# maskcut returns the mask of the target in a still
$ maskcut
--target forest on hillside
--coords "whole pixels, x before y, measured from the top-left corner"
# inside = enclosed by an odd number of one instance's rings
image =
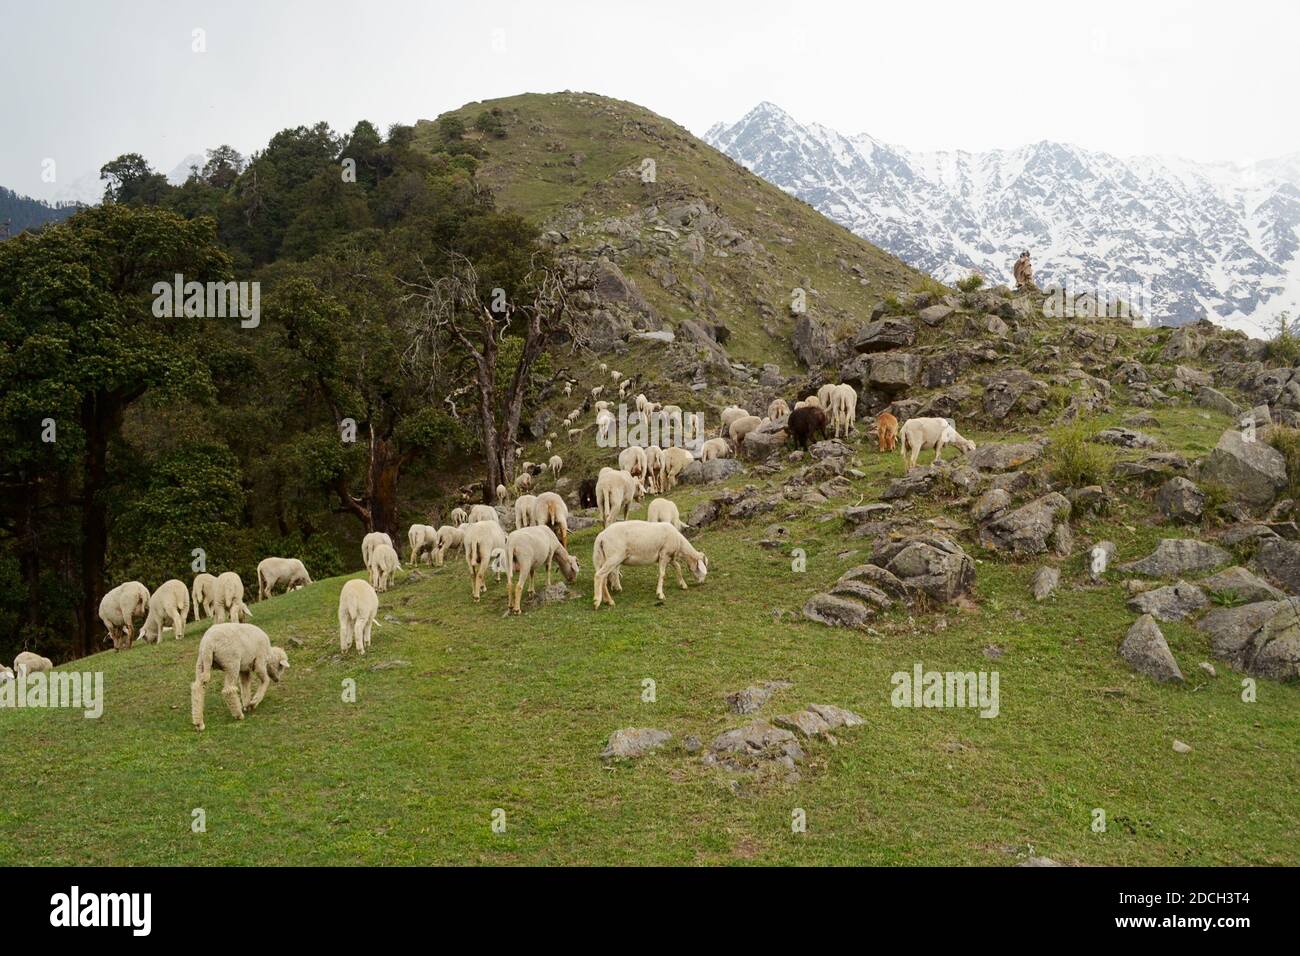
[[[73,203],[63,203],[53,204],[21,195],[7,188],[0,187],[0,240],[17,235],[25,230],[37,228],[51,222],[61,221],[73,215],[79,207]]]
[[[548,366],[547,345],[567,324],[584,286],[580,268],[549,254],[533,223],[500,208],[475,176],[486,142],[504,133],[486,110],[470,130],[452,116],[440,121],[436,147],[414,146],[412,126],[395,125],[384,134],[365,121],[344,135],[322,123],[283,130],[251,158],[220,145],[183,185],[173,186],[138,154],[124,155],[103,166],[104,204],[0,244],[0,641],[0,659],[31,649],[61,661],[103,649],[98,599],[119,581],[189,580],[196,570],[236,570],[247,581],[265,555],[299,557],[320,577],[345,570],[343,543],[375,528],[396,535],[405,486],[419,482],[428,500],[436,499],[438,480],[468,465],[489,476],[488,491],[513,475],[515,442],[524,409]],[[158,309],[157,284],[180,274],[186,283],[258,283],[261,313],[255,323]]]

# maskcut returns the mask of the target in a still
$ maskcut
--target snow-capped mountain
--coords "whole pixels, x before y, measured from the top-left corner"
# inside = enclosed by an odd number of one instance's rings
[[[763,102],[734,125],[716,124],[704,139],[753,171],[867,239],[947,282],[977,271],[994,283],[1011,281],[1011,265],[1021,250],[1030,250],[1039,286],[1061,284],[1078,292],[1095,291],[1135,303],[1153,323],[1182,325],[1204,317],[1257,335],[1273,333],[1278,313],[1300,314],[1300,153],[1247,166],[1198,163],[1165,157],[1123,158],[1047,141],[1009,150],[918,152],[887,144],[864,134],[848,137],[819,124],[801,124],[773,104]]]

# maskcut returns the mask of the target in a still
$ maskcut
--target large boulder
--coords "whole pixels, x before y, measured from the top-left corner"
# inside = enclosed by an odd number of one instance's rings
[[[1174,523],[1194,523],[1200,520],[1204,512],[1207,496],[1192,482],[1183,476],[1175,476],[1159,488],[1155,497],[1155,502],[1160,511]]]
[[[878,612],[875,607],[851,597],[825,593],[814,595],[807,600],[801,612],[805,618],[828,626],[845,627],[862,627]]]
[[[908,587],[923,592],[933,600],[942,603],[950,602],[967,593],[973,585],[975,577],[974,562],[959,545],[943,535],[935,532],[880,545],[872,554],[871,563],[883,568]]]
[[[1202,481],[1214,481],[1223,484],[1234,497],[1249,505],[1260,506],[1270,504],[1277,492],[1286,487],[1287,477],[1285,460],[1281,453],[1256,437],[1250,440],[1240,431],[1230,428],[1222,434],[1214,449],[1201,464],[1199,476]]]
[[[955,311],[953,307],[946,305],[941,304],[929,306],[920,310],[917,317],[928,326],[935,327],[943,324]]]
[[[1005,471],[1018,468],[1024,464],[1039,458],[1043,447],[1036,443],[989,443],[979,446],[969,457],[969,464],[982,471]]]
[[[1198,621],[1197,627],[1210,636],[1212,653],[1215,657],[1250,675],[1286,681],[1300,680],[1300,623],[1295,602],[1289,600],[1259,602],[1232,608],[1217,608]]]
[[[871,322],[860,331],[853,341],[853,349],[859,353],[871,353],[903,348],[912,345],[916,337],[916,327],[909,319],[898,317],[890,317]]]
[[[979,529],[979,540],[982,547],[1013,554],[1039,554],[1048,550],[1049,544],[1059,524],[1066,524],[1071,510],[1070,502],[1063,495],[1054,492],[1043,496],[1015,510],[988,521]]]
[[[740,455],[747,460],[756,461],[764,461],[779,453],[786,444],[787,435],[783,428],[773,431],[756,430],[746,435],[740,447]]]
[[[1153,553],[1142,559],[1118,566],[1121,571],[1162,578],[1173,578],[1188,573],[1211,570],[1224,564],[1231,560],[1231,555],[1220,547],[1193,539],[1167,539],[1161,539]]]
[[[917,383],[920,372],[920,358],[914,354],[903,352],[886,352],[871,356],[867,380],[868,388],[888,394],[893,394],[903,391]]]
[[[1165,622],[1181,620],[1203,609],[1208,603],[1208,599],[1201,589],[1185,581],[1180,581],[1173,585],[1157,588],[1143,592],[1130,599],[1127,606],[1131,610],[1144,615],[1151,615]]]
[[[1233,566],[1196,582],[1198,586],[1210,594],[1233,595],[1240,601],[1253,602],[1280,600],[1286,597],[1285,593],[1269,584],[1242,566]]]
[[[1120,656],[1135,670],[1161,682],[1182,682],[1184,678],[1168,646],[1167,642],[1151,614],[1143,614],[1131,627],[1119,649]]]
[[[738,460],[729,458],[716,458],[706,462],[697,460],[690,463],[683,469],[680,479],[684,484],[710,484],[726,480],[744,473],[745,469],[744,465]]]
[[[819,368],[835,359],[837,351],[831,333],[819,322],[806,315],[802,315],[796,320],[792,336],[792,345],[794,353],[805,366],[815,369]]]
[[[1290,594],[1300,594],[1300,543],[1275,537],[1262,540],[1255,557],[1255,566],[1258,571],[1281,586]]]

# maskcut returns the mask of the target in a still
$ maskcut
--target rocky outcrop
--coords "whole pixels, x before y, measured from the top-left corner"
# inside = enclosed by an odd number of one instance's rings
[[[1300,680],[1300,619],[1295,602],[1289,600],[1259,602],[1232,608],[1217,608],[1198,621],[1197,627],[1210,636],[1212,653],[1215,657],[1242,671],[1255,676],[1285,681]]]
[[[1261,541],[1254,560],[1255,567],[1259,572],[1279,585],[1291,594],[1300,594],[1300,542],[1290,541],[1275,537]]]
[[[1194,523],[1199,521],[1204,513],[1207,497],[1193,482],[1181,476],[1175,476],[1159,488],[1155,497],[1155,503],[1164,516],[1175,523]]]
[[[643,756],[661,747],[671,739],[672,735],[665,731],[654,728],[623,728],[611,733],[607,746],[600,755],[604,760],[634,758]]]
[[[1160,578],[1171,578],[1194,572],[1211,570],[1230,561],[1232,556],[1220,547],[1193,539],[1166,539],[1161,540],[1152,554],[1140,560],[1120,565],[1118,570]]]
[[[1017,468],[1038,458],[1042,451],[1042,445],[1035,443],[987,443],[979,446],[968,458],[969,464],[982,471],[1005,471]]]
[[[968,593],[974,582],[975,576],[974,562],[960,546],[942,534],[932,533],[885,544],[877,548],[872,554],[871,563],[888,571],[908,588],[925,593],[934,601],[941,603],[950,602]]]
[[[979,532],[980,545],[989,549],[1017,555],[1028,555],[1044,553],[1060,525],[1064,524],[1068,534],[1068,519],[1071,509],[1070,502],[1062,494],[1052,492],[1015,510],[992,519],[981,526]]]
[[[1179,581],[1174,585],[1157,588],[1138,594],[1128,602],[1128,608],[1140,614],[1153,616],[1164,622],[1181,620],[1203,609],[1209,603],[1206,595],[1200,588],[1185,581]]]
[[[1197,585],[1209,594],[1220,595],[1231,595],[1244,602],[1255,602],[1285,599],[1285,593],[1269,584],[1243,567],[1235,566],[1221,571],[1214,575],[1197,581]]]
[[[853,340],[853,349],[859,353],[871,353],[905,348],[912,345],[916,337],[916,329],[914,324],[906,318],[891,317],[872,322],[865,326]]]
[[[1266,506],[1287,483],[1286,465],[1282,454],[1257,437],[1250,441],[1241,431],[1231,429],[1224,431],[1214,449],[1201,465],[1199,476],[1202,481],[1213,481],[1224,485],[1233,497],[1249,505]]]
[[[816,369],[834,361],[838,355],[831,333],[819,322],[804,314],[796,320],[792,336],[792,348],[797,358],[806,366],[812,369]]]

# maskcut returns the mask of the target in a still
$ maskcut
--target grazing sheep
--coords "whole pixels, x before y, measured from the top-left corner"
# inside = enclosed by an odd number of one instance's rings
[[[516,476],[513,487],[517,495],[528,492],[532,488],[533,482],[533,476],[526,471]]]
[[[174,638],[178,640],[184,637],[185,623],[189,612],[190,594],[184,583],[176,579],[169,579],[157,588],[149,599],[147,616],[140,630],[140,639],[148,643],[161,643],[163,628],[169,624],[173,628]]]
[[[551,456],[548,462],[548,466],[551,472],[553,477],[558,478],[563,467],[563,459],[559,454]]]
[[[731,423],[750,414],[746,409],[734,405],[728,407],[723,410],[720,417],[722,434],[726,435],[729,431]]]
[[[209,628],[200,641],[195,670],[195,680],[191,686],[192,722],[198,731],[205,730],[204,713],[206,688],[214,668],[224,671],[224,681],[221,693],[234,719],[241,720],[261,703],[272,681],[279,682],[289,666],[287,654],[281,648],[272,646],[266,633],[256,626],[242,623],[220,623]],[[252,677],[255,673],[259,679],[258,691],[250,696]]]
[[[596,386],[591,389],[590,393],[593,399],[598,398],[605,388],[602,386]]]
[[[606,467],[601,469],[596,485],[597,505],[603,523],[607,528],[616,515],[625,520],[631,507],[643,499],[646,487],[641,479],[627,472]]]
[[[448,525],[444,525],[437,530],[435,548],[433,552],[434,561],[437,567],[443,566],[446,553],[449,549],[462,548],[464,531],[462,527],[456,527]]]
[[[610,443],[613,431],[616,426],[616,420],[613,414],[607,410],[597,412],[596,421],[598,443],[604,446]]]
[[[428,557],[432,563],[432,552],[436,544],[437,529],[430,525],[412,524],[408,530],[408,542],[409,548],[408,563],[414,566],[418,564],[423,557]]]
[[[313,583],[302,561],[295,558],[268,557],[259,562],[257,572],[259,589],[258,594],[259,601],[272,596],[277,588],[283,586],[286,591],[299,589]]]
[[[704,438],[703,420],[703,416],[697,413],[692,413],[685,416],[683,420],[683,441],[689,443],[698,441]]]
[[[957,433],[954,426],[947,420],[942,418],[911,418],[900,428],[900,452],[904,461],[904,474],[915,466],[922,450],[929,448],[935,448],[934,462],[938,462],[941,458],[942,448],[951,443],[968,454],[976,450],[975,444]]]
[[[390,545],[380,544],[372,551],[370,563],[367,568],[369,575],[370,584],[379,592],[386,592],[393,582],[395,573],[400,569],[400,561],[395,550]]]
[[[835,437],[841,437],[841,430],[844,438],[850,436],[855,432],[857,401],[857,392],[848,383],[835,386],[830,399],[831,419]]]
[[[825,410],[821,401],[816,395],[808,395],[802,402],[798,403],[796,407],[807,407],[822,408]]]
[[[815,436],[825,439],[828,417],[825,411],[818,406],[806,406],[792,411],[787,422],[787,431],[794,440],[797,446],[806,450],[810,440]]]
[[[471,578],[473,599],[477,602],[485,587],[486,572],[497,551],[505,552],[506,536],[500,525],[495,522],[480,521],[469,525],[464,529],[463,544],[465,555]]]
[[[578,561],[572,556],[550,528],[543,526],[515,529],[508,537],[505,548],[508,605],[515,614],[521,614],[520,604],[525,581],[528,582],[530,593],[535,593],[535,571],[544,564],[547,569],[547,585],[551,583],[552,566],[558,561],[562,574],[567,582],[574,583],[579,571]],[[516,585],[514,577],[517,572],[519,577]]]
[[[515,528],[521,528],[533,525],[533,510],[537,497],[529,493],[518,497],[515,502]]]
[[[611,379],[616,382],[621,378],[621,372],[614,370],[610,370]]]
[[[660,601],[664,601],[663,583],[668,564],[673,563],[681,588],[688,589],[678,561],[684,558],[698,582],[703,582],[707,574],[707,557],[690,544],[680,531],[668,523],[632,520],[619,522],[598,533],[593,547],[594,605],[598,610],[603,601],[613,606],[611,589],[621,591],[620,569],[623,565],[636,566],[658,564],[659,571],[656,595]]]
[[[879,451],[884,452],[893,451],[897,444],[899,428],[898,419],[892,414],[886,411],[877,416],[876,422]]]
[[[664,450],[662,455],[659,488],[660,493],[670,491],[676,486],[678,477],[694,459],[690,452],[683,448],[673,446]]]
[[[237,572],[227,571],[218,576],[214,590],[214,600],[213,617],[214,623],[237,623],[244,622],[253,615],[244,602],[244,586]]]
[[[789,414],[790,410],[788,403],[782,398],[777,398],[768,404],[767,413],[768,417],[772,419],[777,419],[785,416]]]
[[[459,526],[467,522],[467,514],[463,508],[457,507],[451,511],[449,518],[453,526]]]
[[[211,617],[213,612],[214,592],[216,577],[205,571],[196,575],[193,582],[191,591],[194,620],[200,620],[200,611],[207,617]]]
[[[657,522],[668,523],[680,531],[684,530],[686,526],[680,519],[680,513],[678,507],[670,498],[657,498],[649,504],[647,511],[647,521],[652,523]]]
[[[484,504],[476,504],[470,510],[466,523],[470,524],[487,521],[500,524],[500,516],[496,509],[491,506]]]
[[[505,484],[497,484],[495,491],[495,496],[497,501],[503,504],[510,504],[509,490]]]
[[[370,558],[374,548],[380,544],[385,544],[393,548],[393,543],[389,535],[383,532],[375,531],[364,536],[362,543],[362,548],[363,564],[368,566],[370,562]]]
[[[619,469],[644,481],[648,479],[648,457],[647,450],[637,446],[629,446],[620,452],[618,458]]]
[[[701,446],[700,453],[700,460],[706,462],[718,458],[726,458],[730,453],[730,447],[726,439],[718,437],[706,440]]]
[[[835,383],[826,383],[819,388],[816,394],[816,406],[828,411],[832,408],[833,397],[837,387]],[[808,402],[811,404],[811,395]]]
[[[573,382],[566,382],[564,386],[563,391],[565,396],[570,396],[572,392]]]
[[[341,652],[346,652],[350,644],[363,656],[371,641],[371,632],[378,614],[379,602],[375,589],[367,582],[359,579],[353,579],[346,582],[340,592],[338,615]]]
[[[731,421],[728,434],[732,441],[736,443],[738,448],[742,447],[744,438],[751,432],[761,426],[762,420],[758,417],[751,414]]]
[[[129,651],[134,637],[134,622],[137,617],[143,617],[147,614],[150,596],[149,592],[142,583],[133,581],[124,583],[113,589],[100,600],[99,616],[106,628],[115,650],[121,650],[123,643]]]
[[[580,508],[591,508],[596,507],[597,503],[596,489],[597,485],[597,478],[585,478],[580,481],[578,491],[578,500]]]
[[[657,445],[651,445],[646,448],[646,483],[648,491],[655,492],[660,491],[663,466],[663,449]]]
[[[643,393],[639,393],[634,400],[634,404],[637,412],[642,415],[646,414],[645,409],[650,404],[648,399]]]
[[[567,524],[568,510],[563,498],[555,492],[544,492],[536,498],[532,506],[531,519],[527,526],[543,526],[548,528],[556,535],[562,546],[567,548],[568,528]],[[517,528],[526,526],[517,523]]]
[[[595,403],[593,407],[597,413],[610,410],[612,403],[609,401],[603,400]]]
[[[50,659],[31,652],[24,651],[19,653],[14,659],[13,668],[18,680],[24,680],[28,674],[52,671],[54,665]]]
[[[585,429],[583,428],[572,428],[567,430],[567,436],[570,442],[571,442],[577,437],[581,435]]]

